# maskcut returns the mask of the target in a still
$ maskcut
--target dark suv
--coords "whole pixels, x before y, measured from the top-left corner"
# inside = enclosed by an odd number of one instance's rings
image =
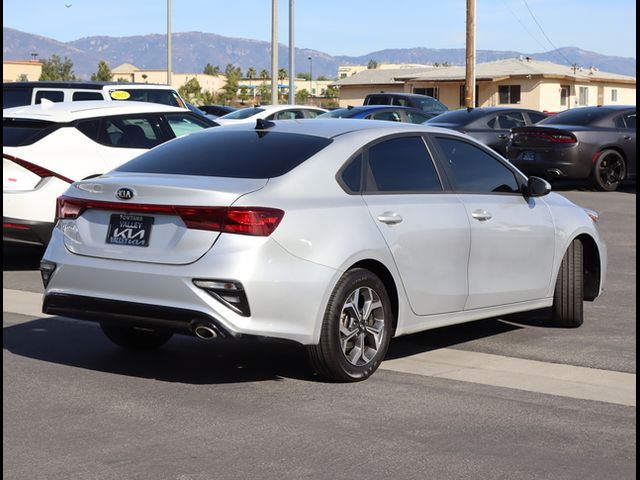
[[[418,109],[431,114],[439,114],[448,110],[446,106],[434,98],[426,95],[406,93],[383,93],[368,94],[365,98],[364,105],[392,105],[410,107]]]

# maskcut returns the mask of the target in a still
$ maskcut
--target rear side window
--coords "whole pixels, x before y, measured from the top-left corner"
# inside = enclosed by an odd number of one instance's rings
[[[361,191],[362,163],[363,161],[361,153],[349,163],[342,171],[340,178],[342,181],[344,188],[345,186],[350,193],[358,193]]]
[[[468,193],[519,193],[520,189],[513,172],[490,154],[471,144],[456,139],[440,137],[436,137],[436,141],[442,152],[445,161],[454,178],[456,190]]]
[[[417,193],[438,191],[442,190],[438,175],[432,160],[421,137],[401,137],[377,143],[368,150],[368,168],[365,193]]]
[[[367,105],[391,105],[391,98],[387,95],[379,95],[377,96],[372,96],[368,97],[366,102],[364,103]]]
[[[153,117],[116,117],[106,118],[102,121],[98,137],[98,142],[104,145],[108,146],[124,148],[140,148],[149,149],[163,142],[162,134],[159,127]]]
[[[64,91],[42,90],[37,92],[36,91],[35,104],[41,104],[43,98],[52,102],[64,102]]]
[[[269,178],[281,176],[307,160],[330,144],[332,140],[315,136],[276,132],[247,130],[243,131],[227,131],[223,128],[216,128],[176,139],[160,146],[119,167],[117,171],[130,172],[246,178]]]
[[[210,124],[195,117],[196,116],[179,113],[167,113],[165,116],[170,129],[174,134],[177,137],[196,131],[211,127]]]
[[[19,88],[3,87],[3,109],[10,108],[18,106],[22,106],[31,104],[32,89],[31,87],[25,88]]]
[[[4,118],[3,121],[3,146],[18,146],[29,145],[44,137],[56,129],[58,125],[52,122],[36,120]]]
[[[395,111],[381,111],[383,112],[374,113],[371,118],[378,120],[392,121],[397,122],[401,122],[401,119],[399,114]]]
[[[72,96],[72,101],[77,101],[98,100],[104,100],[103,94],[100,92],[94,92],[81,91],[77,92],[74,92]]]
[[[530,120],[533,124],[537,123],[546,118],[547,118],[547,115],[541,113],[533,112],[528,112],[528,115]]]

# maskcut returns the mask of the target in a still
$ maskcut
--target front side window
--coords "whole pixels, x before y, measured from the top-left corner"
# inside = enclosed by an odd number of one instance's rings
[[[521,104],[521,89],[520,85],[502,85],[498,87],[499,91],[499,104]]]
[[[194,116],[181,113],[168,113],[164,115],[166,119],[170,129],[176,137],[178,137],[195,131],[199,131],[212,126]]]
[[[378,143],[368,149],[368,166],[365,189],[365,193],[420,193],[441,191],[442,187],[435,167],[423,140],[421,137],[401,137]]]
[[[493,156],[473,145],[463,141],[447,137],[436,137],[435,140],[441,150],[444,159],[453,176],[453,180],[458,191],[469,193],[518,193],[520,189],[513,172]]]
[[[634,113],[629,113],[624,115],[623,118],[625,126],[625,128],[630,129],[636,129],[636,112],[632,112]]]

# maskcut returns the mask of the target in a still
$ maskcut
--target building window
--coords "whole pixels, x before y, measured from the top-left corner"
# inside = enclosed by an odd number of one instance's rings
[[[563,84],[560,88],[560,105],[563,106],[567,106],[568,104],[568,100],[570,93],[570,86],[564,85]]]
[[[347,76],[347,74],[345,73],[341,73],[340,75],[340,79],[346,78]]]
[[[588,87],[579,87],[579,92],[578,105],[583,106],[587,106],[588,104]]]
[[[430,96],[436,99],[439,99],[439,87],[427,87],[425,88],[414,88],[412,93]]]
[[[612,89],[611,92],[611,101],[613,102],[617,102],[618,100],[618,90],[616,89]]]
[[[499,104],[521,104],[521,89],[520,85],[503,85],[499,87]]]

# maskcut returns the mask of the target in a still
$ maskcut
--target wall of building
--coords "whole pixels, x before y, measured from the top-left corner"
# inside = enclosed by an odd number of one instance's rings
[[[42,71],[42,63],[37,61],[3,61],[3,82],[13,82],[20,81],[22,76],[26,76],[26,81],[38,81]]]

